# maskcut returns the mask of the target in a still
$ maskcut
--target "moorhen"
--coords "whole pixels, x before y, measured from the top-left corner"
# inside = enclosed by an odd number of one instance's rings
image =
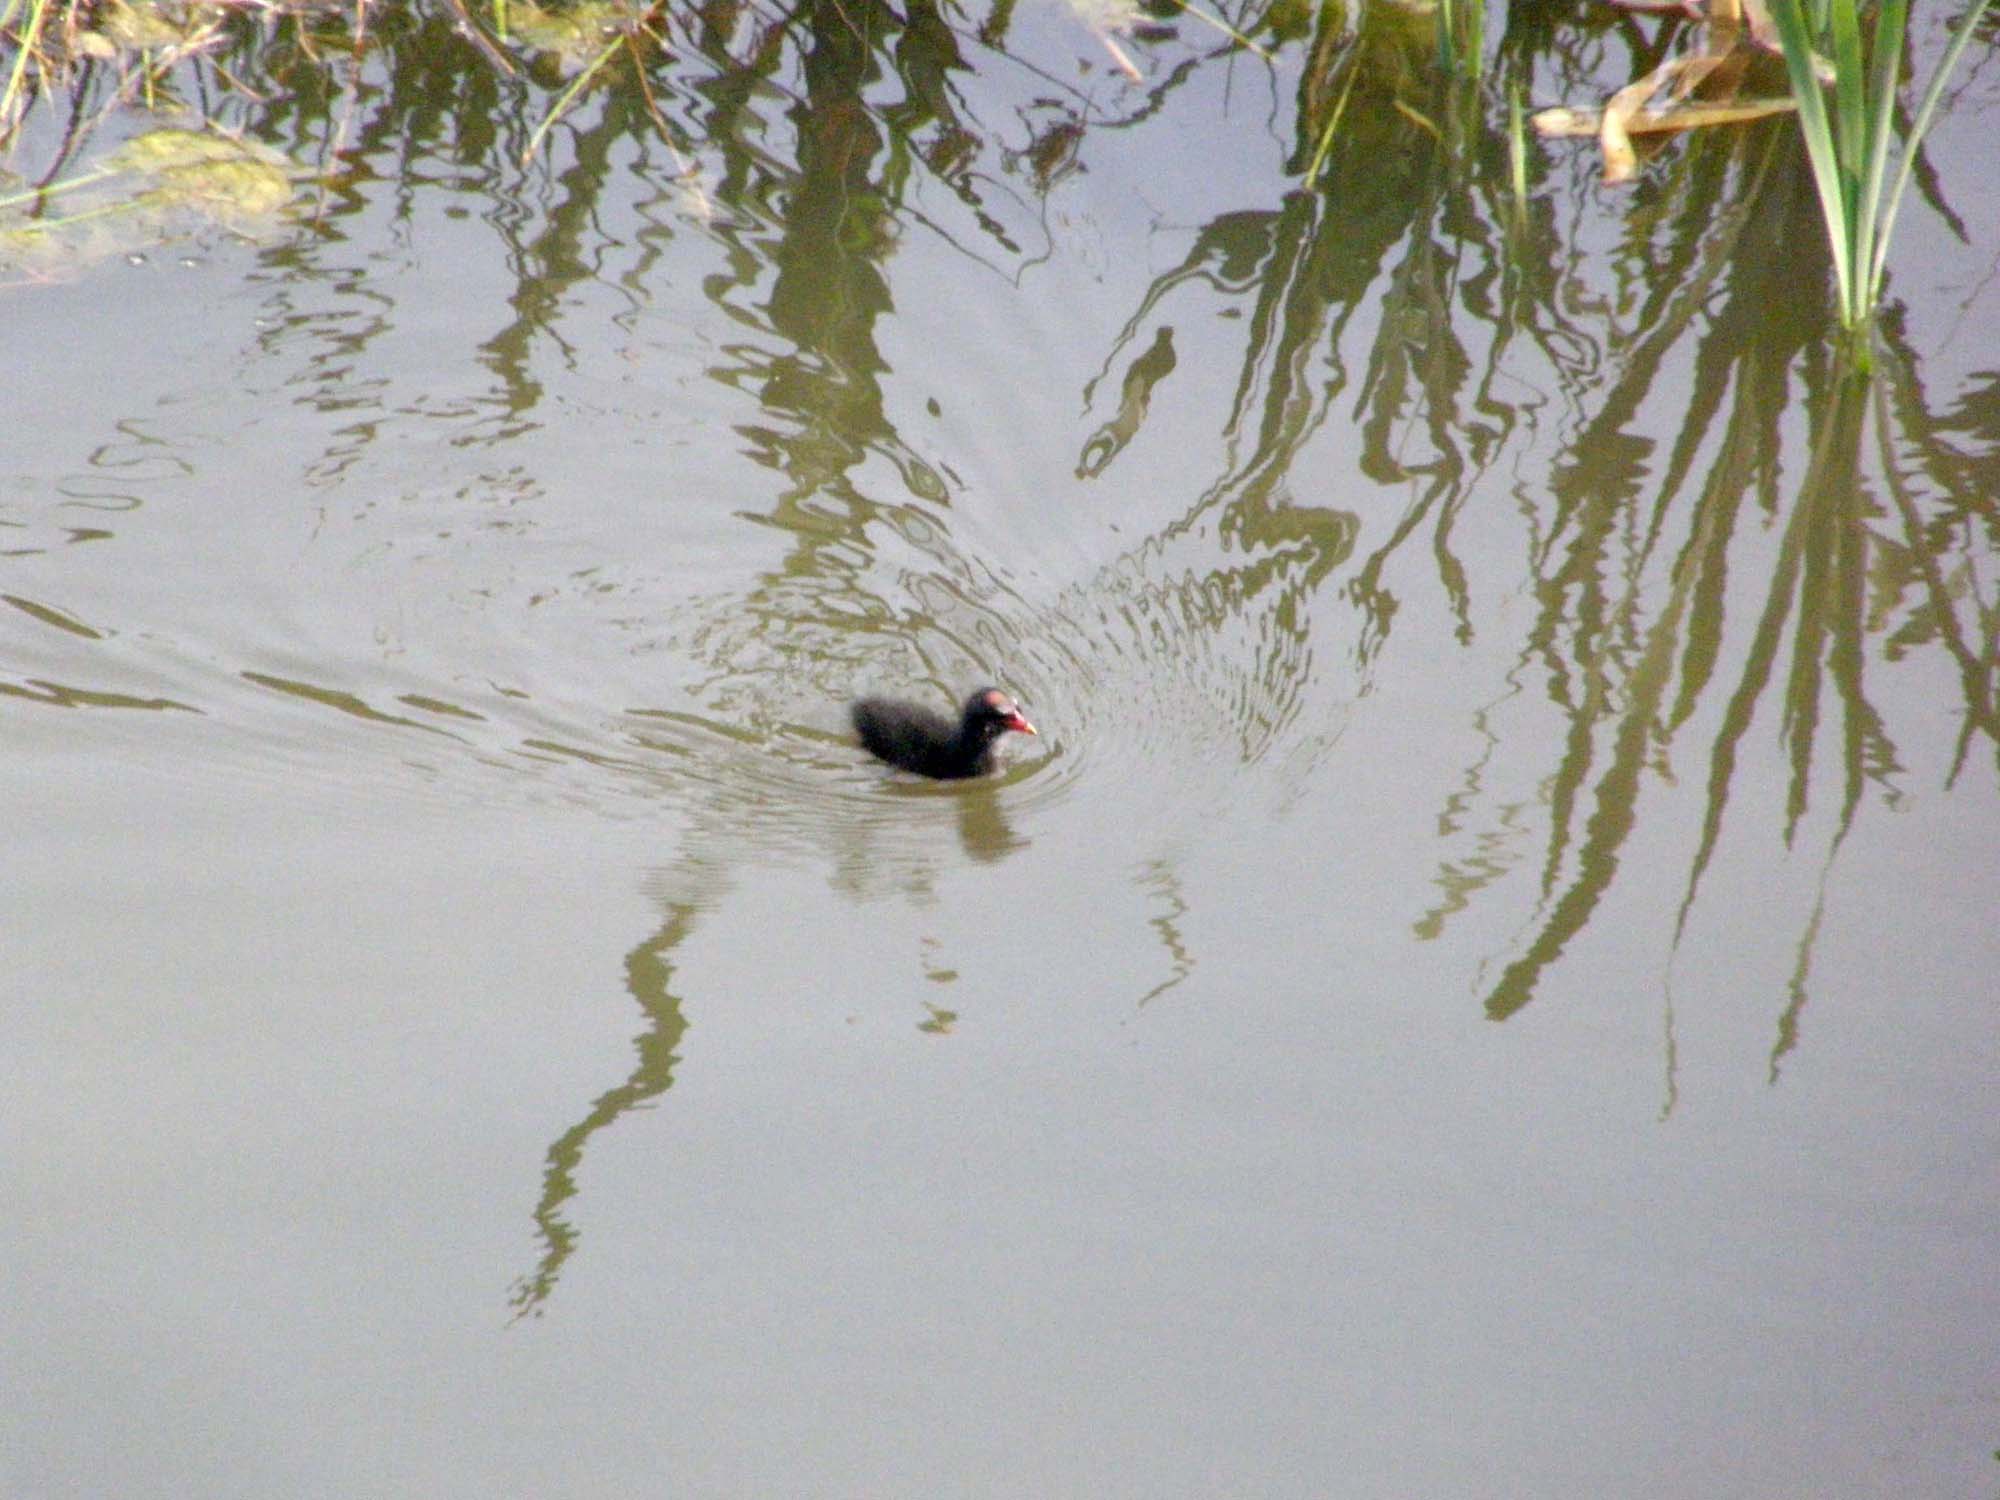
[[[958,724],[927,708],[884,698],[865,698],[851,705],[850,716],[863,746],[875,756],[899,768],[936,779],[960,779],[984,774],[992,768],[994,742],[1006,731],[1037,734],[1010,697],[996,689],[984,687],[967,698]]]

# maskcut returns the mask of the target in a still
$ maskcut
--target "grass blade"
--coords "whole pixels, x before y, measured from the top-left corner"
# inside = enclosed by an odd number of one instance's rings
[[[1882,208],[1882,223],[1870,264],[1862,268],[1866,276],[1868,302],[1871,307],[1877,298],[1885,270],[1886,250],[1913,169],[1919,146],[1930,126],[1947,81],[1992,0],[1976,0],[1967,11],[1938,64],[1911,123],[1903,156]]]
[[[1886,244],[1886,232],[1878,228],[1882,181],[1888,156],[1900,62],[1907,29],[1908,0],[1881,0],[1874,29],[1867,106],[1867,134],[1860,146],[1859,166],[1861,171],[1854,250],[1857,277],[1855,314],[1863,317],[1875,304],[1878,288],[1874,270],[1882,263],[1878,248]]]
[[[1841,187],[1841,175],[1824,98],[1813,64],[1813,50],[1799,0],[1771,0],[1770,12],[1778,32],[1799,115],[1800,125],[1828,233],[1843,320],[1850,303],[1855,268],[1851,267],[1847,227],[1850,216]],[[1838,5],[1852,0],[1835,0]]]
[[[533,160],[548,132],[565,113],[594,77],[618,53],[620,42],[616,38],[595,55],[589,63],[561,93],[532,133],[522,156],[524,166]]]

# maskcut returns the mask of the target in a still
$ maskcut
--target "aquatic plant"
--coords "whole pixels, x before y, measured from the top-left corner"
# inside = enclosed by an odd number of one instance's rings
[[[1909,0],[1881,0],[1865,61],[1856,0],[1819,0],[1833,68],[1834,107],[1830,115],[1816,70],[1814,43],[1800,0],[1771,0],[1771,14],[1778,30],[1831,246],[1841,323],[1854,337],[1853,352],[1858,369],[1870,365],[1869,330],[1880,299],[1889,238],[1923,138],[1930,127],[1946,81],[1991,0],[1972,0],[1910,121],[1896,175],[1885,190],[1899,67],[1907,32]]]
[[[223,133],[161,127],[133,137],[89,167],[63,178],[0,194],[0,268],[39,276],[68,271],[189,229],[219,228],[251,240],[282,223],[299,183],[311,174],[270,147]],[[59,200],[70,209],[63,214],[47,212]]]

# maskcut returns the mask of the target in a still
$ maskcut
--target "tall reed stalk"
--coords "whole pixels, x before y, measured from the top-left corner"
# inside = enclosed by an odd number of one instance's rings
[[[1814,42],[1800,0],[1771,0],[1770,10],[1779,33],[1832,250],[1841,323],[1851,333],[1858,367],[1870,366],[1868,333],[1881,297],[1887,248],[1922,139],[1931,125],[1943,88],[1990,0],[1973,0],[1946,50],[1911,121],[1894,179],[1885,190],[1899,67],[1907,36],[1909,0],[1881,0],[1865,62],[1857,0],[1818,0],[1813,11],[1823,18],[1834,74],[1831,116],[1815,67]]]

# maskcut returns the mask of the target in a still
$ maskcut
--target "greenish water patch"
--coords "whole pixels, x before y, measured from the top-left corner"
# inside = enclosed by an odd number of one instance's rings
[[[51,273],[218,230],[252,241],[278,230],[306,172],[270,146],[212,131],[162,127],[139,134],[105,154],[94,166],[35,188],[17,189],[0,200],[0,266],[20,271]]]

